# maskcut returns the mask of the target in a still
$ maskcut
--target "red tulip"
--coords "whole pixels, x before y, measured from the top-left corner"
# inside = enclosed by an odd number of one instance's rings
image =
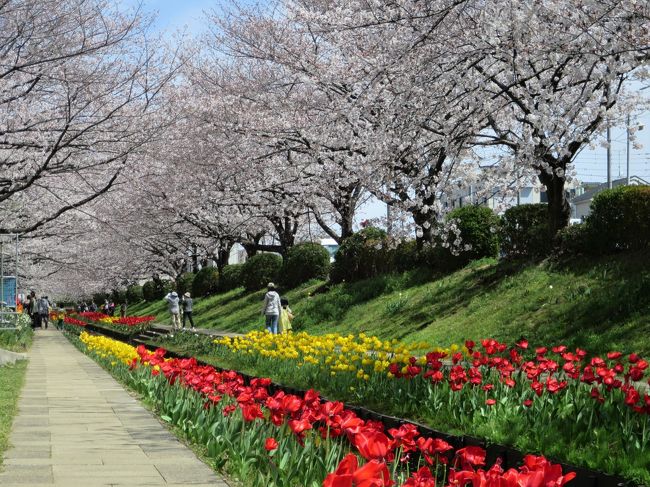
[[[290,420],[288,423],[290,428],[295,434],[299,435],[305,431],[311,429],[313,425],[307,420]]]
[[[252,421],[258,418],[263,418],[264,414],[262,410],[258,404],[247,404],[241,406],[242,414],[244,417],[244,421]]]
[[[352,442],[364,459],[371,460],[375,459],[380,460],[390,458],[395,443],[384,434],[377,431],[369,431],[365,430],[355,435]]]
[[[350,453],[342,460],[334,473],[329,473],[323,483],[323,487],[389,487],[395,484],[390,479],[388,469],[385,463],[374,460],[368,462],[359,469],[358,460],[354,454]]]
[[[519,348],[523,349],[527,349],[529,345],[529,342],[525,339],[521,338],[516,344]]]
[[[447,463],[447,458],[443,455],[448,451],[452,450],[452,446],[443,440],[438,438],[425,438],[421,437],[417,439],[418,447],[423,454],[427,463],[432,464],[436,461],[442,463]]]
[[[457,458],[461,461],[461,465],[465,468],[485,465],[486,452],[483,448],[476,446],[467,446],[467,447],[460,449],[456,451]]]
[[[401,447],[404,452],[416,451],[415,437],[420,436],[416,426],[411,424],[404,424],[397,429],[393,428],[388,430],[389,434],[396,440],[396,446]]]
[[[270,437],[266,439],[265,444],[265,449],[270,452],[278,448],[278,443],[274,438]]]
[[[425,466],[420,468],[417,472],[413,473],[411,477],[404,483],[402,487],[436,487],[435,479],[432,474],[428,467]]]

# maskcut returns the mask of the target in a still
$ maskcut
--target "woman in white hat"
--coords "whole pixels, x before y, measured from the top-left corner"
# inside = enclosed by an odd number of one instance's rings
[[[165,298],[168,304],[168,308],[171,315],[171,319],[172,331],[176,329],[180,329],[181,323],[180,324],[179,305],[179,298],[176,292],[170,292]]]
[[[192,315],[192,307],[193,301],[189,292],[184,292],[183,298],[181,302],[183,307],[182,327],[185,328],[186,321],[188,318],[191,325],[191,329],[194,330],[195,328]]]

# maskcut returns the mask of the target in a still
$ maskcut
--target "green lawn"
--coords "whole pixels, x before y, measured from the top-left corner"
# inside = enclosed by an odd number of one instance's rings
[[[17,400],[24,381],[27,365],[27,360],[22,360],[13,365],[0,366],[0,465],[1,467],[4,452],[8,447],[8,441],[13,419],[17,411]]]
[[[563,343],[572,347],[578,346],[596,354],[616,349],[650,355],[650,256],[638,253],[576,260],[570,263],[523,263],[488,260],[476,261],[460,271],[444,276],[434,276],[424,271],[414,271],[398,275],[383,276],[355,283],[327,287],[323,282],[314,282],[284,293],[297,317],[294,324],[310,332],[370,333],[385,338],[397,338],[404,341],[426,341],[443,346],[469,339],[494,338],[511,341],[525,335],[534,345]],[[261,303],[263,292],[247,293],[240,289],[227,293],[195,300],[196,326],[242,332],[262,328]],[[130,315],[154,314],[163,322],[169,321],[165,303],[161,301],[156,303],[143,303],[130,307]]]

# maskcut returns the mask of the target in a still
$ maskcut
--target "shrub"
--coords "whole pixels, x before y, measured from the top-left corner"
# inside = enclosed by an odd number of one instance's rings
[[[586,221],[590,238],[587,245],[592,252],[607,253],[623,250],[641,250],[647,248],[650,244],[650,186],[625,186],[604,191],[595,196],[591,205],[591,212]]]
[[[193,293],[193,282],[195,277],[195,273],[188,272],[183,274],[177,278],[176,283],[176,288],[177,292],[180,296],[189,291]]]
[[[473,260],[488,257],[497,257],[499,249],[499,240],[498,236],[499,218],[490,208],[472,205],[455,209],[447,215],[447,222],[454,221],[458,229],[461,242],[458,251],[458,255],[454,255],[448,248],[442,248],[439,244],[434,252],[437,267],[443,270],[452,270],[463,266]],[[456,233],[449,231],[448,240],[451,249],[456,238]],[[466,250],[465,246],[470,246]]]
[[[232,265],[226,265],[222,270],[219,282],[219,289],[223,291],[228,291],[243,286],[242,275],[242,270],[245,264],[234,264]]]
[[[192,294],[196,297],[207,296],[217,292],[219,284],[219,275],[217,267],[204,267],[194,276],[192,284]]]
[[[150,302],[154,301],[158,299],[156,287],[153,281],[147,281],[142,287],[143,297],[145,301]]]
[[[258,290],[264,287],[270,282],[277,282],[279,277],[282,266],[282,259],[279,255],[271,253],[261,253],[255,255],[247,260],[243,265],[242,272],[242,278],[243,284],[247,290],[251,291]]]
[[[307,242],[299,244],[289,249],[286,258],[283,263],[282,272],[282,281],[291,288],[313,279],[326,279],[329,273],[330,265],[330,259],[329,252],[320,244]]]
[[[585,252],[588,247],[588,243],[590,239],[588,227],[585,223],[572,225],[562,229],[558,232],[556,239],[557,243],[557,251],[562,255],[577,255]]]
[[[337,252],[335,261],[331,271],[331,278],[332,282],[354,281],[371,277],[392,271],[392,257],[386,232],[378,228],[368,227],[354,234],[343,241]]]
[[[501,243],[503,252],[510,257],[540,257],[548,255],[552,248],[552,243],[549,237],[548,214],[548,204],[525,204],[510,208],[506,210],[501,221]]]
[[[109,298],[109,296],[105,293],[96,293],[92,295],[92,300],[98,305],[103,304],[105,300]]]
[[[126,293],[126,297],[129,303],[135,303],[139,302],[143,300],[143,288],[139,285],[135,284],[127,287]]]
[[[417,243],[415,240],[401,241],[393,251],[392,261],[394,265],[395,270],[399,272],[403,272],[414,269],[421,265],[421,258],[417,247]]]

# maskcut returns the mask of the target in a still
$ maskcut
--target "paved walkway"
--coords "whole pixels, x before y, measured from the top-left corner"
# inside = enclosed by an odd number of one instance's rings
[[[169,432],[158,420],[123,389],[121,385],[89,358],[80,352],[57,330],[38,330],[29,357],[26,382],[19,401],[19,413],[14,422],[9,444],[14,445],[5,455],[4,472],[0,474],[1,487],[26,486],[81,486],[85,487],[108,486],[195,486],[227,487],[226,483]]]

